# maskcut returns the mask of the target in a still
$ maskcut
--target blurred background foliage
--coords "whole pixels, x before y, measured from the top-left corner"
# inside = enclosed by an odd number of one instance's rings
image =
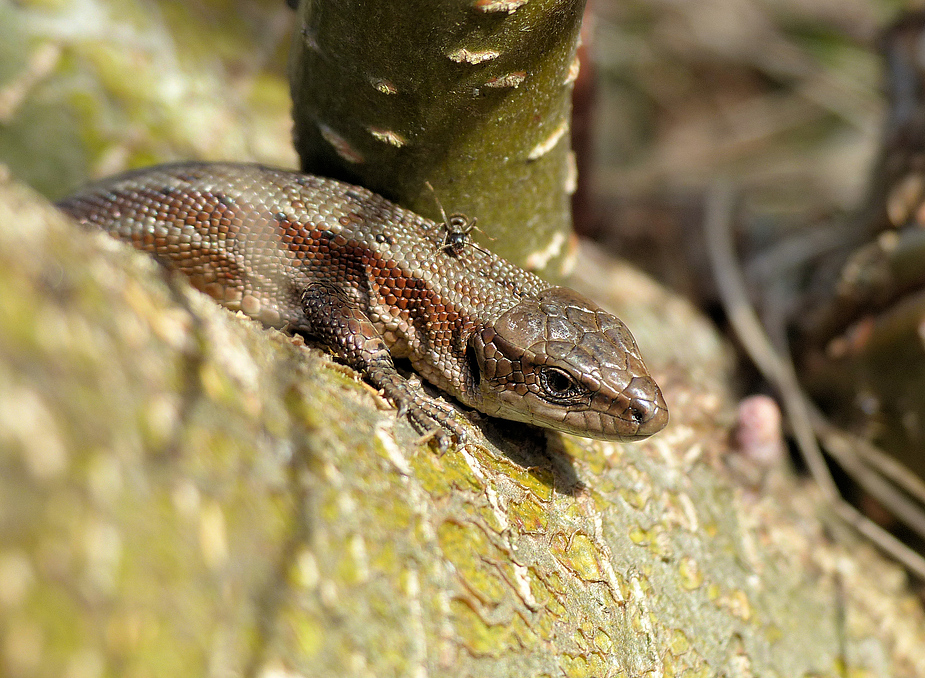
[[[702,237],[704,193],[720,177],[734,181],[748,216],[739,235],[744,258],[761,272],[763,264],[750,254],[854,210],[863,202],[885,115],[878,41],[882,31],[908,3],[836,0],[808,3],[785,0],[732,0],[616,2],[592,0],[586,31],[594,68],[588,139],[578,145],[583,189],[594,198],[590,206],[575,206],[578,230],[601,241],[709,309],[716,296],[707,267]],[[583,116],[580,98],[575,113]]]
[[[855,206],[866,180],[866,171],[878,138],[883,107],[879,85],[881,78],[876,46],[880,30],[899,12],[903,3],[856,0],[825,0],[809,3],[792,0],[731,0],[619,2],[594,1],[593,48],[601,80],[594,149],[606,166],[595,183],[606,193],[647,194],[698,189],[716,175],[732,176],[749,197],[768,210],[802,213]]]
[[[296,158],[291,148],[288,86],[284,74],[293,12],[280,0],[198,0],[191,2],[128,0],[0,0],[0,158],[15,174],[52,198],[60,198],[88,179],[126,169],[181,158],[257,160],[292,165]]]

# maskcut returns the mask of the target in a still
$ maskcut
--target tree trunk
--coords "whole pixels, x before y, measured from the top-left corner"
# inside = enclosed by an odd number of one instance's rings
[[[448,211],[476,216],[485,235],[471,234],[501,256],[545,275],[562,276],[571,228],[569,201],[576,181],[569,140],[572,86],[579,72],[576,51],[584,0],[377,1],[360,3],[301,2],[290,65],[296,145],[305,170],[357,182],[439,222],[438,198]]]

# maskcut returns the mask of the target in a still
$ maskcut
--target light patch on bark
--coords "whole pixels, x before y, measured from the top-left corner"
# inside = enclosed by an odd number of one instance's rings
[[[529,270],[539,270],[545,268],[549,261],[560,254],[566,241],[565,233],[557,232],[553,236],[549,243],[544,249],[534,252],[527,257],[526,263]]]
[[[569,129],[569,124],[567,120],[563,120],[547,137],[533,148],[528,155],[528,160],[536,160],[544,156],[552,150]]]
[[[352,164],[361,164],[365,162],[363,155],[356,149],[343,137],[326,124],[319,123],[318,128],[321,135],[334,149],[341,158],[345,161]]]
[[[498,57],[500,53],[494,50],[471,51],[464,48],[460,48],[451,52],[447,55],[450,60],[459,63],[463,63],[476,64],[492,60]]]

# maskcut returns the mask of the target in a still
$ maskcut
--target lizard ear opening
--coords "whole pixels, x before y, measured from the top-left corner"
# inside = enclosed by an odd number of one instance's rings
[[[481,371],[474,347],[471,344],[467,346],[465,354],[472,381],[474,386],[479,387],[481,380]]]

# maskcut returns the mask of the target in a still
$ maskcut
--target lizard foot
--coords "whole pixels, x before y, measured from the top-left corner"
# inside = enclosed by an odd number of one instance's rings
[[[399,416],[405,416],[416,430],[422,434],[417,444],[425,444],[432,440],[436,442],[441,455],[448,451],[454,442],[458,446],[465,445],[468,437],[465,429],[457,420],[455,416],[456,412],[451,406],[432,398],[419,390],[408,388],[412,399],[403,399],[399,405]]]

